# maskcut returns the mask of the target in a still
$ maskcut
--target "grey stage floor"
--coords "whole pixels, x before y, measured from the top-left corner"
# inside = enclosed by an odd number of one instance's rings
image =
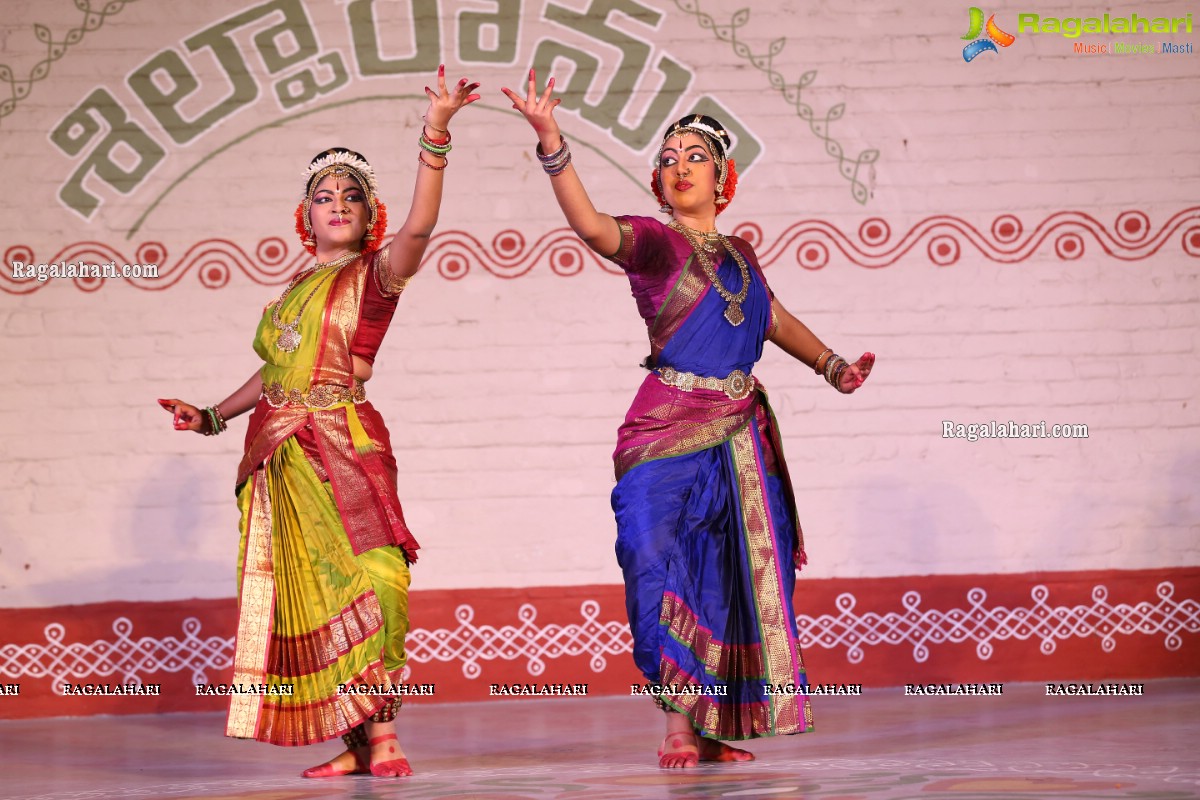
[[[224,739],[221,714],[181,714],[0,722],[0,797],[45,800],[90,800],[97,798],[251,798],[258,800],[305,798],[405,798],[410,800],[541,799],[765,798],[772,800],[982,800],[986,798],[1138,798],[1148,800],[1200,797],[1200,679],[1147,682],[1145,697],[1047,697],[1043,684],[1007,684],[1002,697],[905,697],[901,689],[869,690],[862,697],[814,698],[816,733],[752,742],[756,763],[706,766],[685,772],[658,770],[654,752],[661,738],[659,713],[643,698],[509,700],[475,704],[408,706],[402,713],[399,734],[417,774],[407,779],[378,779],[366,776],[313,780],[299,778],[300,770],[334,755],[336,743],[295,749]]]

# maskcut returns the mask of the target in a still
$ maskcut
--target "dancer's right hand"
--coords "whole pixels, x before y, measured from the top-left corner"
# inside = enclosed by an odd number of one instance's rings
[[[554,78],[549,79],[543,92],[539,96],[536,89],[536,72],[531,68],[529,75],[527,93],[524,99],[508,88],[500,89],[513,104],[513,108],[521,113],[537,133],[544,149],[549,152],[559,146],[561,137],[559,126],[553,115],[553,111],[561,102],[561,98],[552,98]]]
[[[158,399],[159,406],[174,414],[173,427],[179,431],[191,431],[199,433],[203,433],[208,422],[204,413],[198,408],[192,405],[176,399]]]

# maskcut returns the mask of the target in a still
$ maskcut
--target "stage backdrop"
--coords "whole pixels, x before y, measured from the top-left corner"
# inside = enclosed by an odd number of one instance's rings
[[[483,698],[497,681],[588,683],[595,694],[633,681],[609,504],[615,431],[641,378],[647,338],[622,274],[584,249],[562,223],[527,126],[498,90],[554,74],[564,102],[557,112],[596,206],[612,213],[656,214],[647,179],[662,130],[686,112],[712,113],[732,131],[741,185],[720,227],[752,243],[779,298],[843,356],[875,351],[879,362],[865,390],[845,398],[773,347],[756,370],[778,412],[811,557],[796,594],[812,680],[891,686],[914,682],[1197,675],[1200,622],[1200,369],[1200,56],[1188,2],[1038,3],[986,7],[893,0],[814,4],[670,0],[215,0],[3,0],[0,24],[1,197],[0,608],[0,716],[220,707],[188,686],[229,676],[237,537],[233,482],[246,420],[218,439],[175,433],[154,398],[177,396],[205,406],[223,398],[259,366],[249,344],[261,309],[308,259],[292,229],[308,158],[332,144],[358,149],[375,165],[395,226],[411,197],[424,95],[438,68],[482,82],[483,99],[456,117],[441,220],[422,271],[404,295],[367,392],[391,424],[406,515],[423,546],[413,585],[412,681],[437,684],[434,700]],[[162,683],[159,697],[77,698],[63,684]]]

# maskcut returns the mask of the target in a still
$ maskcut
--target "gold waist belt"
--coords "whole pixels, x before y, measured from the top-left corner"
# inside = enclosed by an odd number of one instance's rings
[[[279,382],[263,386],[263,396],[272,407],[279,408],[286,406],[295,406],[313,408],[329,408],[343,402],[361,403],[366,401],[365,388],[362,381],[355,379],[353,388],[338,385],[322,384],[312,387],[307,393],[297,389],[285,390]]]
[[[680,372],[668,366],[657,370],[659,379],[665,384],[687,392],[700,388],[722,392],[734,401],[747,397],[756,385],[756,378],[737,369],[723,379],[699,376],[689,372]]]

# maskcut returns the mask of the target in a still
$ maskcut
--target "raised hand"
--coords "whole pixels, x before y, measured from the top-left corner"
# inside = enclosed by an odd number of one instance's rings
[[[525,97],[507,88],[500,89],[536,132],[538,139],[537,155],[543,168],[550,177],[555,197],[569,225],[588,247],[600,255],[607,256],[616,251],[621,242],[621,230],[614,218],[595,209],[572,162],[570,149],[554,117],[554,110],[562,101],[553,97],[554,79],[550,78],[540,95],[537,90],[535,70],[530,69]]]
[[[851,393],[862,386],[872,370],[875,360],[875,354],[866,351],[858,360],[843,371],[840,377],[840,391],[844,393]]]
[[[514,91],[507,88],[500,89],[513,104],[513,108],[521,113],[537,133],[544,146],[557,146],[560,135],[559,127],[553,115],[553,111],[561,102],[561,98],[553,98],[554,78],[549,79],[543,92],[539,95],[536,89],[536,72],[531,69],[529,73],[526,97],[522,98]]]
[[[445,76],[445,64],[439,66],[436,92],[426,85],[425,92],[431,101],[424,118],[428,126],[436,131],[446,131],[451,118],[462,108],[482,97],[474,91],[481,85],[477,82],[469,82],[469,78],[462,78],[452,90],[447,87]]]

